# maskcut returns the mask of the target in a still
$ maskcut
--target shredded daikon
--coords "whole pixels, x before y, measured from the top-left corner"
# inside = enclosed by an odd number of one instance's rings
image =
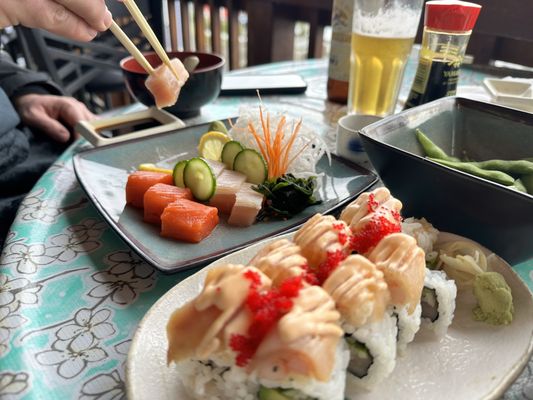
[[[487,258],[480,247],[471,242],[465,241],[454,241],[442,245],[439,250],[440,251],[438,267],[443,269],[451,279],[454,279],[459,287],[471,287],[477,274],[487,271]]]
[[[289,142],[291,138],[291,134],[299,121],[296,119],[291,120],[281,113],[270,114],[263,105],[261,108],[257,107],[251,107],[241,108],[238,119],[233,125],[229,132],[232,139],[238,141],[245,147],[261,151],[254,137],[249,128],[250,123],[257,133],[266,141],[264,129],[274,134],[282,117],[287,119],[281,141],[282,146],[286,146]],[[315,132],[303,123],[290,146],[290,150],[288,156],[289,163],[286,172],[300,178],[306,178],[310,176],[316,176],[316,165],[320,158],[326,153],[331,162],[330,156],[325,141]],[[261,115],[260,111],[262,111],[263,117],[263,123],[261,120]],[[268,126],[266,123],[268,116]]]

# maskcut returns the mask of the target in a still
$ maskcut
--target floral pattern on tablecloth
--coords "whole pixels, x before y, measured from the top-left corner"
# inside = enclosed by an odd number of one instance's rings
[[[194,271],[169,276],[157,272],[142,260],[112,231],[89,201],[77,182],[72,166],[72,154],[88,145],[81,141],[71,147],[48,171],[24,200],[0,257],[0,399],[81,399],[86,400],[125,399],[125,361],[132,337],[140,320],[154,302],[173,286]],[[298,104],[322,127],[330,145],[334,142],[334,123],[344,111],[343,107],[335,105],[324,106],[323,97],[323,79],[317,79],[317,73],[324,74],[326,64],[320,60],[316,65],[316,71],[311,68],[300,71],[297,63],[280,64],[280,72],[300,72],[312,83],[314,78],[317,85],[311,85],[304,104],[299,100],[287,100],[275,106],[282,107]],[[505,395],[505,399],[533,399],[533,366],[532,362]],[[236,100],[222,99],[203,118],[216,119],[233,115],[237,107]],[[529,286],[533,287],[533,267],[530,263],[519,265],[516,269]],[[272,72],[272,68],[260,67],[255,72]]]

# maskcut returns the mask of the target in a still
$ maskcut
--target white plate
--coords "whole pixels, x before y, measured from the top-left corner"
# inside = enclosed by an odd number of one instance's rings
[[[514,320],[509,326],[495,327],[473,320],[470,314],[476,300],[468,293],[460,293],[457,299],[457,306],[454,321],[446,336],[439,341],[429,332],[419,332],[404,357],[398,359],[395,369],[386,382],[371,392],[361,393],[346,393],[346,398],[369,399],[452,399],[456,400],[491,399],[499,398],[504,391],[516,378],[529,359],[533,349],[533,298],[528,288],[506,262],[498,258],[491,268],[503,275],[511,288],[513,293],[515,312]],[[201,290],[207,269],[221,263],[231,263],[246,264],[262,246],[278,237],[257,244],[223,258],[178,284],[163,296],[149,311],[142,320],[134,337],[127,360],[126,388],[129,400],[159,399],[163,400],[176,399],[185,400],[189,399],[179,382],[175,369],[166,365],[167,342],[166,337],[166,325],[171,313],[197,295]],[[445,242],[462,238],[453,234],[441,233],[439,241]]]

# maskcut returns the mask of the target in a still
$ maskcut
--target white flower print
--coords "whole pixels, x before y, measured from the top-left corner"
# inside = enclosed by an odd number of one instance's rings
[[[48,248],[47,253],[54,256],[59,262],[69,262],[77,258],[81,254],[88,253],[100,247],[100,242],[96,241],[90,240],[88,236],[80,237],[76,234],[60,234],[52,237],[50,241],[51,247]]]
[[[98,343],[90,343],[83,341],[77,341],[57,340],[52,345],[52,350],[48,350],[38,353],[36,357],[37,361],[42,365],[47,366],[57,366],[57,371],[58,375],[66,379],[70,379],[76,377],[86,368],[89,363],[95,363],[104,360],[108,355],[102,348],[98,347]]]
[[[90,219],[85,220],[80,224],[70,226],[68,229],[73,235],[79,238],[84,238],[86,237],[95,239],[100,237],[103,232],[107,227],[106,223],[104,221],[90,218]]]
[[[23,325],[27,320],[27,319],[15,313],[16,310],[12,310],[6,306],[4,307],[0,307],[0,356],[4,354],[9,348],[8,344],[10,336],[11,330],[16,329]]]
[[[107,321],[111,315],[111,311],[107,309],[103,309],[95,312],[89,309],[83,308],[78,311],[75,315],[73,324],[69,324],[64,326],[56,332],[56,337],[61,340],[70,341],[75,348],[80,348],[84,346],[84,343],[92,343],[96,340],[103,339],[115,335],[115,330],[112,324]]]
[[[119,305],[126,305],[132,303],[140,293],[147,291],[153,288],[155,282],[154,273],[147,278],[143,278],[136,275],[134,269],[122,274],[113,274],[107,271],[95,273],[91,276],[93,280],[101,284],[92,289],[88,294],[90,297],[99,298],[109,297],[115,303]]]
[[[118,371],[115,370],[108,374],[101,374],[94,377],[84,384],[81,390],[80,400],[119,400],[126,399],[125,388],[125,384]]]
[[[24,304],[36,304],[38,300],[36,293],[40,292],[41,286],[31,287],[30,281],[24,278],[18,278],[10,280],[8,276],[4,274],[0,274],[0,307],[8,305],[12,303],[16,300]]]
[[[11,245],[0,265],[5,266],[9,266],[14,265],[19,273],[26,274],[32,274],[36,272],[38,266],[47,265],[53,262],[56,259],[47,254],[46,249],[42,244],[27,245],[22,243],[16,242]]]
[[[153,274],[154,270],[142,260],[134,255],[131,251],[118,251],[111,254],[106,258],[111,267],[109,271],[110,273],[118,275],[127,273],[131,271],[137,276],[141,278],[147,278]]]
[[[27,390],[29,386],[28,382],[29,378],[28,374],[23,372],[16,373],[10,372],[4,372],[0,374],[0,395],[18,395]]]
[[[36,197],[30,197],[23,201],[18,213],[19,220],[27,221],[38,220],[48,224],[55,223],[61,212],[60,206],[57,201],[49,200],[42,200]]]

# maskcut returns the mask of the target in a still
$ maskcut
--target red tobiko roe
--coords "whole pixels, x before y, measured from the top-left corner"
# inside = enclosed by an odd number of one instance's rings
[[[360,232],[354,233],[351,239],[351,250],[360,254],[364,254],[374,247],[386,236],[393,233],[401,232],[401,217],[399,213],[395,211],[390,211],[393,217],[393,222],[383,214],[378,211],[372,217]]]
[[[345,225],[341,223],[335,223],[337,224],[333,224],[333,228],[338,231],[338,238],[339,242],[341,245],[345,245],[349,239],[349,233],[345,232]]]
[[[264,338],[281,318],[292,309],[293,303],[291,299],[297,297],[303,286],[302,276],[285,279],[279,287],[259,292],[258,287],[261,281],[260,275],[256,271],[247,270],[244,275],[251,283],[246,301],[246,305],[252,314],[252,321],[249,327],[246,335],[238,334],[233,334],[230,339],[230,347],[237,353],[236,360],[236,365],[240,367],[246,366],[255,353],[260,344]]]
[[[322,263],[319,266],[316,273],[316,277],[320,286],[324,283],[329,276],[337,267],[341,262],[347,258],[348,254],[341,249],[334,251],[330,251],[327,253],[326,260]]]

